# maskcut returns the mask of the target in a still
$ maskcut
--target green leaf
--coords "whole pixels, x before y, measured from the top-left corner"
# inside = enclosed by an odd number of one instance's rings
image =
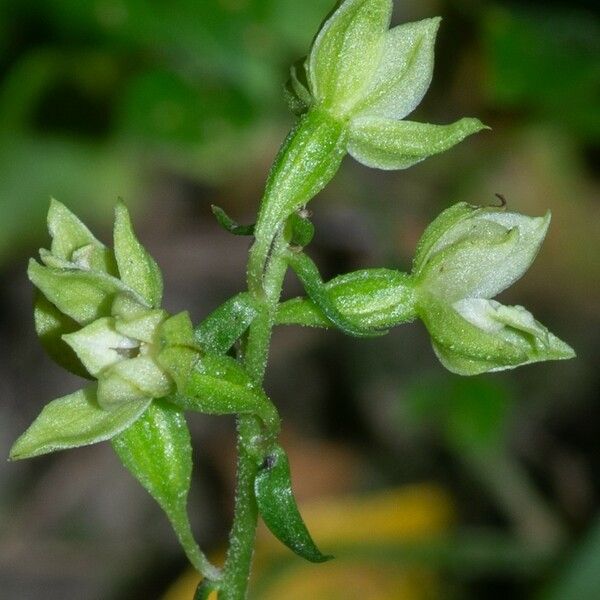
[[[211,209],[219,225],[224,229],[230,233],[241,236],[251,236],[254,232],[254,225],[240,225],[230,217],[227,214],[223,209],[215,205],[211,205]]]
[[[288,256],[288,263],[302,283],[309,297],[322,311],[331,322],[338,328],[348,335],[356,337],[372,337],[385,334],[387,332],[374,330],[356,323],[347,318],[337,307],[331,295],[322,280],[318,269],[314,263],[306,254],[290,252]]]
[[[434,62],[434,44],[441,19],[437,17],[400,25],[386,32],[383,41],[382,59],[369,87],[364,94],[364,99],[354,108],[356,117],[374,117],[397,120],[402,119],[412,112],[421,101],[429,86],[432,78]]]
[[[200,345],[210,352],[217,354],[225,354],[247,329],[257,315],[251,296],[246,291],[229,299],[204,319],[197,327],[195,331],[195,338]]]
[[[387,170],[408,168],[432,155],[444,152],[470,135],[486,128],[478,119],[464,118],[450,125],[436,125],[406,121],[395,121],[384,118],[368,116],[351,120],[348,152],[357,160],[367,166]]]
[[[272,533],[284,544],[299,556],[311,562],[324,562],[334,557],[322,554],[312,539],[298,509],[292,490],[289,462],[285,452],[278,444],[269,452],[255,479],[254,488],[259,511],[263,520]]]
[[[334,110],[337,115],[342,116],[350,110],[362,96],[371,80],[381,58],[385,31],[389,25],[392,8],[392,0],[345,0],[324,23],[314,41],[309,58],[309,76],[311,91],[317,103]]]
[[[81,324],[87,324],[101,317],[109,315],[112,302],[116,294],[122,292],[132,292],[121,281],[104,273],[78,270],[62,270],[44,267],[31,258],[28,269],[28,275],[33,284],[64,314]]]
[[[34,307],[34,321],[37,334],[43,347],[50,357],[62,367],[75,374],[85,378],[91,378],[74,351],[62,338],[63,334],[68,334],[78,330],[81,326],[72,319],[63,314],[38,291],[36,291]]]
[[[112,446],[124,465],[157,502],[168,517],[190,561],[201,572],[206,572],[207,561],[194,540],[187,513],[187,503],[192,471],[192,450],[189,431],[182,411],[165,401],[155,401],[133,425],[112,440]]]
[[[212,354],[203,354],[202,358],[196,364],[183,388],[179,390],[178,394],[172,396],[172,401],[182,408],[209,414],[250,414],[259,417],[269,432],[275,435],[279,430],[279,416],[274,406],[262,390],[254,388],[251,378],[241,366],[233,359],[227,356]]]
[[[133,289],[152,307],[159,307],[162,299],[163,285],[161,272],[157,264],[140,243],[135,235],[127,209],[123,203],[119,203],[115,209],[114,242],[114,249],[119,271],[122,281]]]
[[[109,439],[120,433],[136,421],[146,409],[151,401],[149,398],[123,405],[111,411],[103,410],[97,403],[95,387],[89,387],[69,395],[50,402],[26,431],[20,436],[11,449],[10,456],[12,460],[28,458],[59,450],[88,445]]]

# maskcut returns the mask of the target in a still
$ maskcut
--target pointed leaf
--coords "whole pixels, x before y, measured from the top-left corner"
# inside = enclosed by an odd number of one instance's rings
[[[114,249],[119,271],[122,281],[133,289],[152,307],[159,307],[162,299],[163,284],[160,269],[154,260],[140,243],[135,235],[129,214],[124,204],[120,203],[115,207]]]
[[[309,72],[311,91],[317,103],[321,103],[328,108],[333,107],[337,114],[344,115],[359,100],[372,78],[381,57],[384,35],[391,17],[392,4],[391,0],[345,0],[323,25],[314,41],[309,58]]]
[[[109,439],[120,433],[136,421],[149,405],[151,399],[145,399],[125,405],[111,411],[104,410],[97,404],[95,387],[89,387],[69,395],[50,402],[26,431],[20,436],[11,449],[10,458],[14,460],[28,458],[59,450],[87,445]]]
[[[220,207],[215,205],[211,205],[211,209],[219,225],[224,229],[230,233],[241,236],[251,236],[254,232],[254,225],[241,225],[235,221]]]
[[[406,121],[394,121],[378,117],[365,117],[351,121],[350,137],[348,144],[348,152],[357,160],[367,166],[387,170],[408,168],[432,155],[444,152],[470,135],[486,128],[478,119],[465,118],[449,125],[436,125]]]
[[[272,533],[284,544],[294,552],[303,558],[311,562],[324,562],[334,557],[322,554],[311,537],[298,509],[292,490],[289,462],[285,451],[279,446],[275,446],[267,456],[255,480],[255,494],[259,511],[263,520]]]
[[[386,32],[383,43],[382,57],[377,71],[364,95],[364,99],[355,108],[356,117],[367,116],[398,120],[402,119],[412,112],[421,101],[429,86],[432,78],[434,62],[434,44],[441,19],[437,17],[397,26]]]
[[[195,542],[187,514],[187,501],[190,485],[192,469],[192,449],[189,431],[183,412],[166,401],[155,401],[142,416],[128,429],[112,439],[112,445],[123,464],[157,502],[168,517],[190,561],[201,572],[205,573],[212,568]]]
[[[42,345],[50,357],[62,367],[75,374],[88,379],[91,377],[72,348],[62,339],[63,335],[76,331],[81,327],[78,323],[62,313],[37,290],[34,305],[34,319],[36,331]]]
[[[225,354],[246,330],[257,315],[257,311],[249,294],[245,292],[232,297],[214,311],[199,324],[195,331],[195,337],[199,344],[208,351],[218,354]]]
[[[172,401],[182,408],[209,414],[250,414],[259,417],[269,432],[275,434],[279,429],[279,417],[275,408],[263,391],[254,387],[251,379],[244,369],[233,359],[227,356],[211,354],[203,354],[202,358],[197,362],[184,385],[178,390],[178,394],[172,396]]]

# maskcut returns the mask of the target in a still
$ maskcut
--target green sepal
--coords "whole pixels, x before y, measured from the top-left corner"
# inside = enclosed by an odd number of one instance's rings
[[[397,120],[402,119],[412,112],[421,101],[430,85],[433,73],[434,59],[434,45],[441,18],[435,17],[416,22],[403,24],[386,31],[383,40],[382,56],[376,71],[370,80],[370,85],[365,91],[362,99],[354,108],[354,116],[358,118],[365,116]]]
[[[135,235],[127,208],[120,201],[115,208],[114,241],[114,251],[121,279],[126,284],[138,293],[150,307],[159,307],[162,299],[163,285],[161,272],[157,264],[141,244]]]
[[[235,235],[242,236],[252,236],[254,233],[254,224],[250,225],[241,225],[234,220],[221,208],[215,205],[211,205],[212,212],[220,226],[225,230]]]
[[[208,563],[194,540],[187,512],[187,502],[190,486],[192,470],[192,449],[189,431],[183,412],[165,400],[159,400],[152,403],[143,415],[130,427],[112,439],[112,446],[123,464],[156,501],[168,517],[190,561],[202,573]]]
[[[249,293],[243,292],[232,297],[205,318],[195,329],[195,339],[205,350],[218,354],[225,354],[235,343],[247,329],[257,315],[257,311]]]
[[[58,310],[42,293],[36,290],[34,305],[34,321],[36,332],[44,349],[55,362],[72,373],[88,379],[92,378],[83,365],[74,350],[62,339],[63,335],[75,332],[81,327],[78,323]]]
[[[321,104],[338,116],[342,117],[347,114],[362,97],[376,70],[382,55],[384,36],[390,22],[392,7],[392,0],[345,0],[323,24],[313,43],[310,53],[308,64],[310,88],[316,103]]]
[[[269,433],[275,435],[279,430],[279,417],[275,408],[263,391],[254,387],[251,379],[244,369],[231,357],[213,354],[203,354],[189,374],[184,386],[178,389],[178,393],[171,396],[172,401],[182,408],[209,414],[250,414],[259,417]]]
[[[386,331],[377,331],[353,322],[339,310],[323,281],[315,264],[306,254],[299,252],[290,252],[288,256],[288,263],[303,285],[308,296],[335,326],[346,334],[356,337],[375,337],[381,335],[385,335]]]
[[[113,253],[100,242],[96,238],[82,221],[61,203],[52,198],[50,205],[47,218],[49,232],[52,238],[50,253],[55,257],[74,264],[82,268],[97,271],[102,271],[112,275],[117,274],[116,265]]]
[[[19,437],[12,447],[10,453],[10,460],[24,459],[60,450],[88,445],[110,439],[132,425],[147,408],[152,399],[148,398],[123,405],[110,411],[102,409],[97,402],[95,385],[94,385],[48,403],[29,428]]]
[[[407,168],[431,156],[445,151],[463,140],[468,136],[486,128],[478,119],[464,118],[452,124],[446,125],[436,125],[407,121],[396,121],[378,117],[364,117],[351,120],[348,152],[357,160],[367,166],[387,170]]]
[[[101,317],[109,315],[115,294],[131,292],[121,281],[104,273],[79,270],[63,270],[44,267],[31,258],[28,268],[28,275],[33,284],[64,314],[81,324],[87,324]]]
[[[482,373],[500,371],[540,361],[569,359],[575,356],[573,349],[551,333],[541,324],[533,319],[532,315],[521,307],[505,307],[494,301],[475,298],[462,301],[453,306],[430,297],[421,299],[419,307],[420,315],[432,338],[434,350],[442,363],[448,370],[461,375],[474,375]],[[486,304],[494,315],[478,314],[476,310],[478,304]],[[474,308],[462,308],[463,314],[458,311],[459,304],[475,304]]]
[[[448,220],[443,213],[439,216],[447,229],[440,229],[436,224],[437,218],[431,226],[436,235],[429,234],[427,229],[424,235],[429,241],[424,245],[428,248],[418,253],[415,262],[414,275],[420,289],[451,302],[468,297],[489,298],[501,292],[521,277],[530,266],[538,252],[550,224],[550,212],[543,217],[530,217],[490,207],[486,208],[467,207],[471,213],[464,213],[464,206],[459,205],[456,209],[452,208],[445,211],[455,215],[455,221]]]
[[[286,222],[285,234],[289,244],[300,248],[307,246],[313,239],[315,232],[315,228],[312,222],[306,217],[294,211],[288,218]]]
[[[324,555],[318,548],[312,538],[300,514],[292,489],[289,461],[285,452],[279,445],[275,445],[265,457],[254,482],[255,496],[261,517],[273,535],[300,557],[315,563],[323,562],[332,559],[332,555]]]

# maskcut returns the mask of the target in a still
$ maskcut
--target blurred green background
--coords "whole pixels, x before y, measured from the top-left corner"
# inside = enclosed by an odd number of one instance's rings
[[[577,360],[524,367],[514,372],[463,379],[445,373],[435,359],[421,325],[404,326],[383,339],[353,340],[334,333],[292,329],[276,331],[266,387],[282,411],[297,493],[310,511],[316,499],[327,497],[331,512],[314,512],[312,532],[339,558],[335,567],[303,566],[290,554],[267,549],[257,552],[254,598],[492,599],[578,600],[600,598],[600,411],[599,398],[600,217],[598,165],[600,154],[600,21],[591,1],[497,2],[478,0],[404,0],[395,4],[394,23],[442,15],[433,85],[413,119],[438,123],[475,115],[493,128],[405,172],[377,173],[347,159],[333,184],[311,204],[318,233],[310,251],[327,277],[366,265],[409,268],[414,246],[425,226],[440,210],[459,200],[488,205],[501,192],[512,209],[536,216],[552,209],[553,221],[547,240],[529,274],[502,297],[507,303],[522,304],[579,352]],[[139,236],[165,271],[167,310],[189,309],[196,321],[243,286],[248,239],[230,237],[216,226],[209,205],[216,202],[241,222],[252,222],[271,160],[292,122],[281,93],[289,65],[305,53],[332,0],[0,0],[0,455],[7,456],[11,444],[50,399],[71,391],[80,384],[46,359],[34,335],[25,261],[47,242],[45,215],[51,195],[68,205],[108,241],[114,202],[121,196],[133,210]],[[0,463],[0,597],[10,600],[128,600],[161,598],[186,565],[161,512],[121,467],[106,444],[18,463]],[[190,506],[197,537],[214,556],[222,552],[231,518],[235,429],[231,418],[190,417],[195,446],[196,476]],[[375,520],[363,537],[349,534],[366,515]],[[387,493],[402,499],[389,505],[376,500]],[[298,284],[290,277],[287,294],[299,293]]]

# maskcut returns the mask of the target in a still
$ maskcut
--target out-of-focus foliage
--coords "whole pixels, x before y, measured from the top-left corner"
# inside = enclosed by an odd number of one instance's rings
[[[150,4],[137,0],[25,0],[21,2],[3,2],[0,8],[0,53],[0,220],[0,262],[7,259],[9,248],[39,239],[42,219],[50,194],[62,200],[85,217],[100,218],[119,196],[138,203],[148,189],[146,181],[148,162],[155,168],[169,168],[214,182],[232,175],[257,148],[256,131],[280,104],[285,67],[301,53],[330,3],[326,0],[298,3],[292,0],[200,2],[190,0]]]
[[[557,123],[583,140],[599,142],[600,136],[600,21],[582,10],[547,8],[543,11],[520,10],[498,7],[487,11],[484,27],[484,37],[488,67],[486,86],[490,102],[495,106],[506,109],[526,110],[533,117]]]

